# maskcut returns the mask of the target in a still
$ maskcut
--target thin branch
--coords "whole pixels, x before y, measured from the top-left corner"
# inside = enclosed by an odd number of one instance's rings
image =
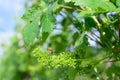
[[[95,36],[99,39],[101,38],[93,32],[90,33],[92,33],[91,36],[93,34]]]
[[[103,63],[115,62],[118,62],[120,60],[112,60],[108,61],[104,61]]]
[[[58,6],[64,8],[72,10],[76,10],[80,12],[83,11],[81,9],[77,9],[70,6],[60,5],[62,4],[57,4]]]
[[[114,55],[110,55],[108,56],[107,56],[101,59],[95,63],[93,64],[93,68],[94,67],[99,64],[104,63],[104,59],[105,60],[112,57]]]
[[[118,13],[118,23],[119,35],[119,43],[120,41],[120,17]]]
[[[95,39],[94,39],[88,35],[87,36],[87,37],[95,42],[100,45],[102,45],[102,44],[99,40]]]
[[[87,37],[96,42],[96,39],[94,39],[88,35],[87,36]]]

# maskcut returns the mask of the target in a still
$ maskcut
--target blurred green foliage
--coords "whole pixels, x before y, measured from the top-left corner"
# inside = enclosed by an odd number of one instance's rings
[[[26,11],[22,18],[25,22],[25,26],[21,25],[21,24],[16,27],[16,34],[11,40],[11,44],[9,45],[4,44],[3,46],[4,50],[4,54],[0,60],[0,80],[120,80],[120,75],[119,71],[120,67],[120,47],[119,26],[120,22],[119,18],[120,6],[119,7],[120,1],[118,0],[93,0],[95,1],[89,0],[48,0],[50,1],[44,0],[31,0],[33,6],[28,6],[29,0],[26,4]]]

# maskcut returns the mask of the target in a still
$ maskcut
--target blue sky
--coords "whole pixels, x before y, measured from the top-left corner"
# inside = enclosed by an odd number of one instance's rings
[[[15,26],[17,23],[16,19],[15,21],[15,17],[16,17],[20,18],[22,15],[24,11],[24,0],[0,0],[0,45],[3,43],[7,43],[8,42],[10,37],[14,35],[14,30]],[[1,46],[0,48],[0,56],[3,52]]]
[[[15,22],[14,16],[18,16],[19,17],[23,14],[21,14],[23,10],[23,1],[21,0],[0,0],[0,31],[7,31],[5,30],[9,31],[8,30],[10,31],[11,29],[12,31],[15,26],[16,20]]]

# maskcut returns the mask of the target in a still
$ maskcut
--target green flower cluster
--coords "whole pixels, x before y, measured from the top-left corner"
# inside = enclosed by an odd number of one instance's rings
[[[42,66],[48,66],[50,68],[67,67],[71,67],[75,68],[76,62],[76,60],[73,54],[73,53],[70,52],[66,53],[64,52],[57,55],[53,54],[49,53],[51,52],[40,50],[42,49],[37,48],[35,50],[34,48],[33,54],[34,52],[34,57],[36,57],[38,61],[41,65]]]

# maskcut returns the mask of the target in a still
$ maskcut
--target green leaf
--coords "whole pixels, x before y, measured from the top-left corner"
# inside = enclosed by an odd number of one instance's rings
[[[49,32],[50,33],[53,29],[55,26],[55,18],[52,13],[52,11],[47,11],[43,13],[41,20],[42,31],[45,32]]]
[[[120,13],[120,8],[118,8],[113,11],[119,13]]]
[[[109,2],[110,1],[98,0],[77,0],[76,2],[75,0],[75,5],[80,5],[78,6],[90,8],[96,10],[97,9],[102,9],[104,11],[112,11],[116,8],[113,3]],[[100,10],[98,10],[98,11],[99,11]]]
[[[87,16],[85,17],[90,16],[96,13],[95,11],[91,10],[86,10],[81,12],[80,12],[77,17],[84,17]]]
[[[56,1],[54,0],[43,0],[46,4],[50,4]]]
[[[66,2],[71,2],[71,0],[63,0]]]
[[[49,35],[50,34],[46,32],[42,32],[42,34],[40,44],[44,44],[47,39]]]
[[[103,6],[101,7],[107,11],[114,11],[116,8],[114,4],[110,2],[106,1],[102,2],[105,4],[101,5]]]
[[[85,40],[86,42],[85,37],[85,32],[84,32],[80,35],[79,39],[75,42],[75,47],[80,47],[83,43],[84,45]]]
[[[23,36],[26,44],[28,45],[33,42],[36,37],[38,37],[39,33],[39,30],[38,23],[39,22],[35,21],[31,23],[26,25],[24,29],[23,30]]]
[[[87,9],[85,9],[78,14],[78,17],[85,17],[88,16],[86,17],[91,16],[95,14],[103,13],[113,11],[117,10],[116,9],[116,8],[113,3],[107,1],[101,0],[77,0],[75,4],[76,5],[82,6],[83,7],[87,7]],[[95,4],[98,3],[100,4]]]
[[[75,3],[75,5],[80,5],[80,6],[92,8],[96,9],[98,7],[100,6],[98,5],[101,4],[101,0],[76,0]],[[95,4],[98,3],[99,3],[99,4]]]
[[[91,31],[93,29],[91,28],[95,28],[97,25],[97,24],[93,18],[91,17],[87,17],[83,18],[85,19],[85,28],[87,31]],[[92,23],[92,24],[91,25],[91,23]]]
[[[36,5],[37,6],[33,6],[22,16],[22,20],[23,18],[26,22],[26,25],[23,30],[23,37],[25,41],[25,44],[28,45],[33,42],[36,37],[38,37],[39,33],[39,26],[38,28],[39,25],[38,24],[41,16],[41,12],[40,8],[41,10],[40,6]]]
[[[120,6],[120,0],[116,0],[116,4],[119,8]]]
[[[29,9],[27,10],[29,11],[27,11],[23,14],[22,19],[28,22],[29,22],[33,21],[37,19],[37,20],[40,19],[41,13],[42,12],[38,9],[41,9],[37,6],[38,7],[35,6]]]

